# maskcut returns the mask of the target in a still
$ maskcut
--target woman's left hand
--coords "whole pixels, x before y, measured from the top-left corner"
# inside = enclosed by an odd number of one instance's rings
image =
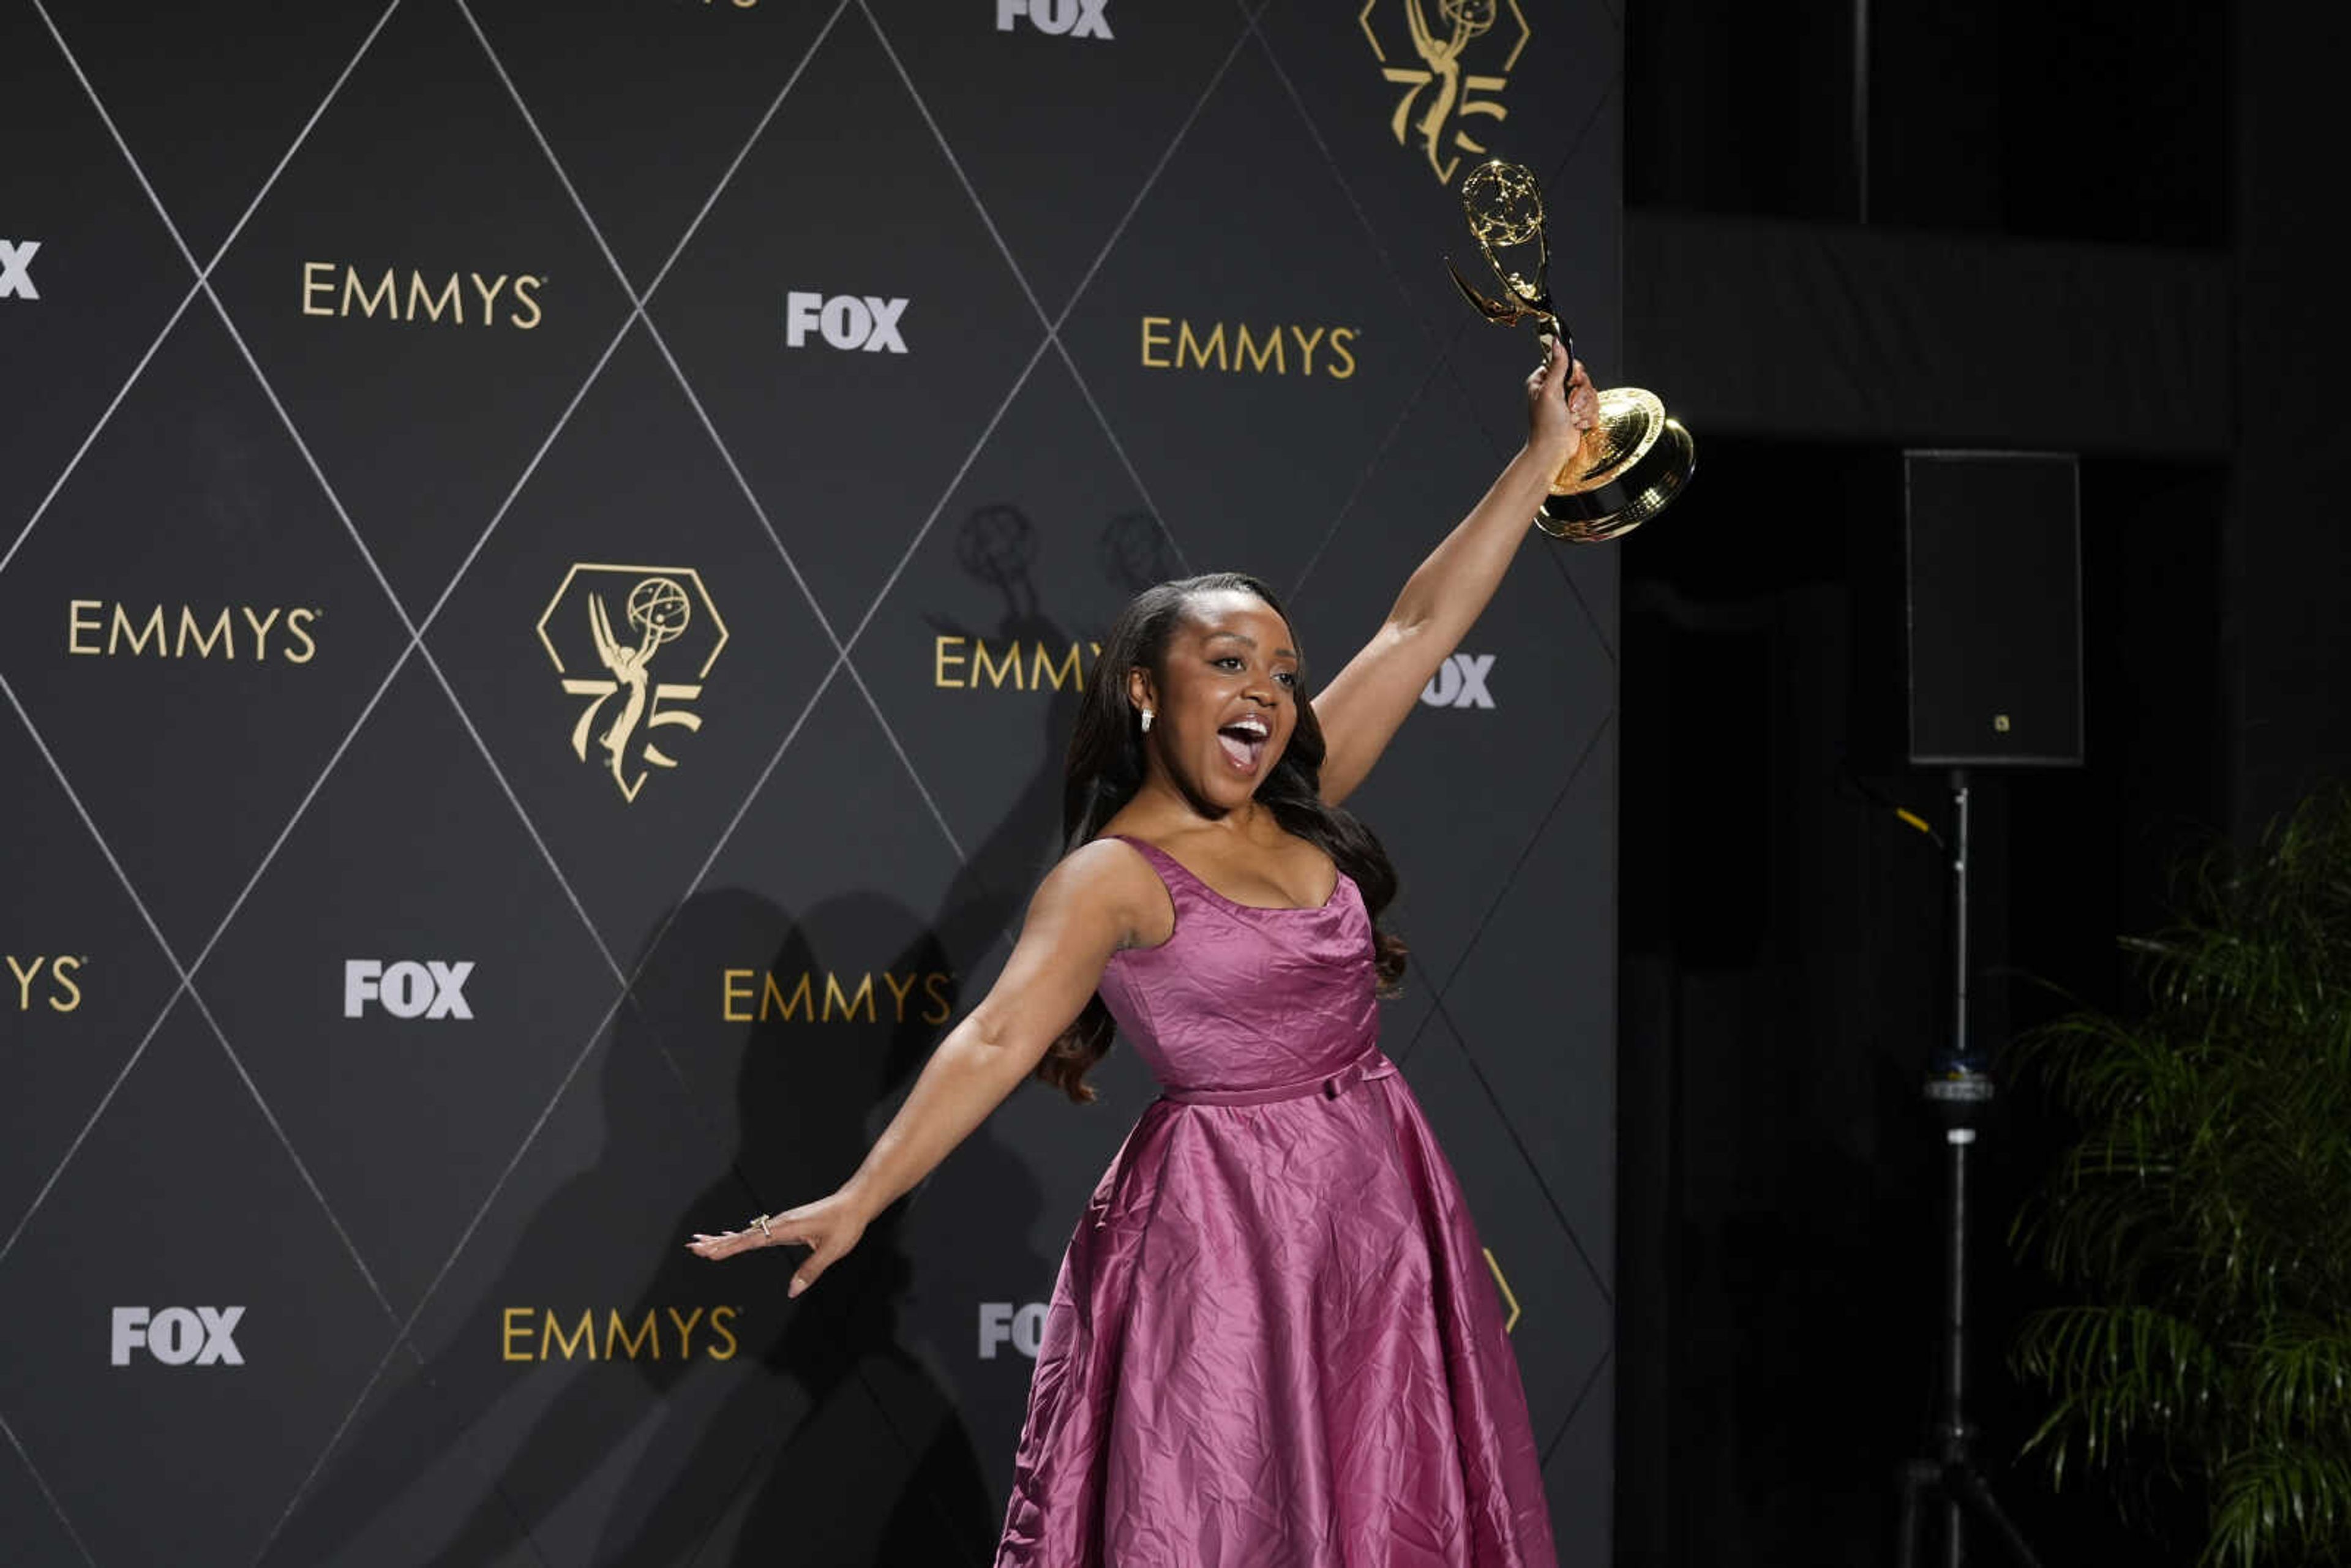
[[[1565,349],[1555,340],[1551,340],[1545,362],[1527,382],[1530,447],[1558,457],[1562,462],[1598,421],[1598,398],[1583,362],[1570,361]]]

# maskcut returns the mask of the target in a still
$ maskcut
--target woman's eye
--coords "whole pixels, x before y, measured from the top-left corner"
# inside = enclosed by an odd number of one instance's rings
[[[1297,673],[1290,671],[1277,672],[1275,678],[1286,687],[1294,689],[1298,683]]]
[[[1213,660],[1212,664],[1217,667],[1224,668],[1237,668],[1241,664],[1241,660],[1238,656],[1227,655],[1218,657]]]

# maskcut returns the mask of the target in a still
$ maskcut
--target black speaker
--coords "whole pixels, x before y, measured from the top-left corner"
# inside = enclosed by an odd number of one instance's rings
[[[2084,759],[2078,464],[2071,455],[1917,451],[1905,453],[1909,757],[1912,763],[1959,766],[2079,766]]]

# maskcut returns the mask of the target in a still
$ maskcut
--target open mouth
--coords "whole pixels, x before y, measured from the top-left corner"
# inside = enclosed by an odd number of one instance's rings
[[[1264,752],[1270,735],[1270,727],[1262,719],[1253,716],[1243,716],[1220,727],[1217,733],[1219,743],[1228,762],[1238,771],[1254,773]]]

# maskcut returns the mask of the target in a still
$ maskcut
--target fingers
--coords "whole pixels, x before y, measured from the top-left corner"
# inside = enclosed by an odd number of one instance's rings
[[[795,1299],[814,1283],[837,1260],[856,1246],[864,1226],[856,1211],[830,1199],[798,1209],[765,1217],[765,1226],[717,1234],[696,1233],[687,1244],[687,1249],[705,1259],[720,1260],[744,1251],[778,1245],[802,1246],[810,1249],[792,1276],[788,1294]]]
[[[1549,393],[1560,384],[1572,362],[1565,349],[1557,338],[1546,332],[1540,337],[1545,351],[1543,361],[1529,378],[1530,390],[1539,395]]]
[[[742,1232],[730,1232],[714,1235],[697,1233],[687,1245],[687,1249],[706,1260],[718,1260],[747,1249],[757,1242],[756,1236],[747,1242]]]
[[[1574,366],[1564,394],[1572,424],[1580,431],[1590,430],[1599,422],[1599,399],[1597,391],[1591,382],[1587,367],[1579,360]]]
[[[705,1259],[715,1260],[774,1245],[790,1244],[814,1246],[812,1241],[789,1233],[771,1217],[769,1232],[765,1235],[754,1228],[714,1234],[696,1232],[687,1245],[687,1249]]]
[[[812,1244],[812,1252],[794,1273],[788,1292],[788,1297],[795,1298],[814,1283],[846,1249],[829,1239],[822,1242]]]

